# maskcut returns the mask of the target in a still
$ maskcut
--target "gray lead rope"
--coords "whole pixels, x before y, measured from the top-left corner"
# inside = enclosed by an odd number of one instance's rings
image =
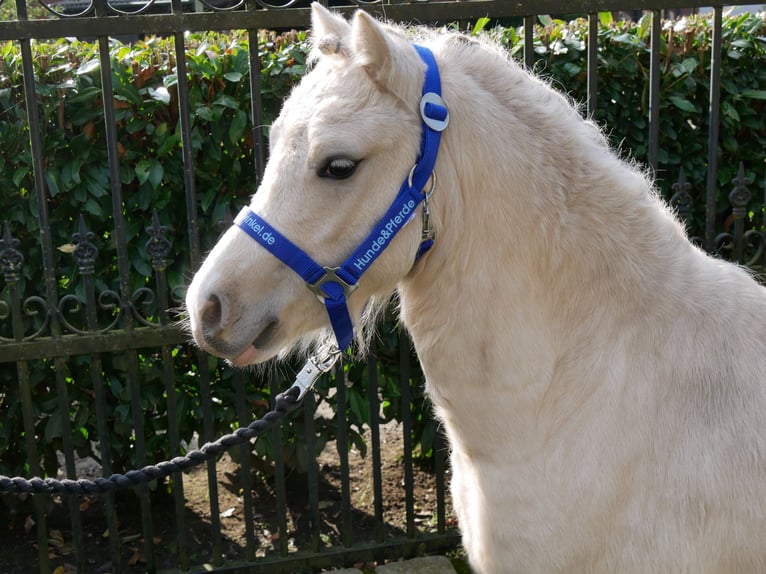
[[[0,475],[0,492],[39,494],[84,495],[108,493],[123,488],[133,487],[189,469],[213,458],[234,446],[243,444],[278,426],[286,415],[300,406],[305,395],[313,386],[322,374],[329,371],[338,359],[341,353],[334,345],[327,345],[309,359],[298,375],[294,384],[285,392],[277,395],[274,409],[246,427],[241,427],[211,443],[206,443],[199,449],[188,453],[182,457],[178,457],[123,474],[114,474],[107,478],[83,479],[69,479],[37,478],[9,477]]]

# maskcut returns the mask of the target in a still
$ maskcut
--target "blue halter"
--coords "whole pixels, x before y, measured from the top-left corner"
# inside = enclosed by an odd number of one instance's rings
[[[347,260],[338,267],[324,267],[319,265],[302,250],[246,206],[235,218],[235,224],[300,276],[325,305],[340,350],[346,350],[353,338],[353,325],[347,306],[347,298],[358,286],[358,280],[390,243],[394,236],[413,219],[417,207],[431,192],[424,189],[432,176],[442,133],[449,123],[449,113],[441,97],[441,83],[437,65],[430,50],[418,45],[414,46],[427,67],[420,106],[423,128],[419,158],[392,204],[367,237]],[[432,246],[433,234],[423,232],[423,239],[416,256],[416,260]]]

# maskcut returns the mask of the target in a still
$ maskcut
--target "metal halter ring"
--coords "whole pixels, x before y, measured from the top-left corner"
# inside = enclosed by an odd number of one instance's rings
[[[430,199],[436,185],[436,174],[432,171],[428,181],[430,181],[431,185],[428,191],[423,193],[426,199]],[[407,181],[408,186],[412,188],[415,169],[418,167],[415,164],[409,173]]]

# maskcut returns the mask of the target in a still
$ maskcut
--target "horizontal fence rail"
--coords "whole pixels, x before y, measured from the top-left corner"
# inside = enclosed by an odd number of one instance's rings
[[[190,32],[243,30],[248,43],[243,72],[229,72],[228,80],[249,95],[249,111],[229,129],[238,133],[238,145],[213,147],[209,153],[247,172],[248,187],[231,194],[240,204],[255,190],[265,164],[267,132],[259,36],[266,29],[282,34],[309,25],[308,2],[248,0],[60,1],[4,0],[0,12],[0,42],[17,47],[23,73],[13,80],[7,62],[0,61],[0,130],[14,113],[24,116],[24,133],[0,132],[5,161],[22,152],[31,157],[31,168],[14,173],[15,187],[0,192],[17,195],[22,209],[6,214],[0,239],[0,406],[0,467],[32,476],[55,472],[73,479],[83,470],[81,456],[95,461],[95,473],[106,476],[180,454],[258,417],[290,382],[290,367],[258,375],[230,369],[190,345],[179,315],[186,283],[237,207],[221,201],[199,162],[201,120],[216,122],[214,105],[191,108],[202,87],[177,70],[193,70],[206,46],[191,46]],[[209,461],[201,471],[94,500],[58,499],[46,496],[0,501],[25,546],[36,546],[35,564],[14,567],[46,574],[71,566],[78,572],[302,572],[452,550],[460,543],[448,499],[447,445],[434,423],[422,419],[422,379],[406,335],[391,331],[395,355],[380,353],[365,365],[345,364],[321,380],[316,397],[309,393],[302,412],[266,440],[238,447],[223,461]],[[527,68],[535,69],[534,28],[543,14],[577,15],[588,19],[585,113],[595,118],[604,101],[598,75],[600,13],[625,11],[650,14],[646,156],[637,158],[657,173],[661,151],[661,15],[667,7],[660,1],[587,0],[380,2],[331,2],[331,6],[347,14],[360,8],[393,21],[443,25],[486,18],[513,21],[524,41],[520,56]],[[762,271],[765,261],[766,210],[751,210],[754,198],[766,206],[766,191],[740,166],[728,189],[719,185],[723,4],[679,0],[673,9],[712,8],[704,220],[693,240],[708,251]],[[127,142],[158,135],[138,122],[122,80],[136,86],[143,70],[123,69],[113,54],[113,38],[126,42],[155,35],[170,38],[164,58],[174,63],[177,77],[150,97],[168,103],[163,130],[178,125],[176,140],[152,152],[179,155],[183,167],[169,184],[168,164],[132,155]],[[92,84],[71,95],[69,83],[58,86],[62,100],[57,109],[44,108],[35,72],[49,54],[37,50],[46,40],[91,38],[96,47],[86,70],[81,62],[69,63],[81,78],[93,72]],[[50,176],[52,125],[63,124],[71,153],[88,139],[103,138],[99,170],[71,175],[71,186]],[[690,221],[698,211],[685,172],[657,175],[674,181],[670,202],[683,220]],[[63,112],[66,98],[98,98],[99,118],[67,123]],[[87,188],[94,197],[109,197],[107,204],[80,201],[82,209],[68,213],[63,198]],[[147,209],[146,189],[169,194],[164,208]],[[392,471],[401,475],[396,502],[384,478]],[[5,105],[12,90],[23,93],[22,104]],[[235,514],[242,533],[235,537],[227,526]],[[1,554],[14,553],[15,540],[0,543]],[[203,488],[204,510],[190,502]],[[397,400],[381,402],[382,388]],[[722,228],[721,208],[732,212]],[[386,448],[398,452],[393,468]],[[423,441],[418,452],[411,438],[416,435]],[[365,467],[364,485],[356,474]]]

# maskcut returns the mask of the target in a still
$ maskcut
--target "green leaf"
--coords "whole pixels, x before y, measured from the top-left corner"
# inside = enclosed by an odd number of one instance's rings
[[[75,74],[79,75],[83,75],[92,73],[100,68],[100,64],[99,59],[95,58],[89,61],[88,61],[83,64],[76,70],[75,69]]]
[[[238,83],[242,80],[243,74],[239,72],[228,72],[224,74],[224,78],[229,81],[234,83]]]
[[[652,12],[645,12],[639,21],[638,32],[638,36],[642,39],[646,39],[650,34],[651,26],[652,22],[653,14]]]
[[[742,91],[741,95],[745,98],[757,99],[762,100],[766,100],[766,90],[749,89]]]
[[[158,188],[161,183],[164,174],[164,170],[161,163],[155,159],[145,159],[138,162],[135,168],[135,172],[138,179],[139,183],[143,184],[147,182],[154,188]]]
[[[164,169],[161,163],[155,159],[151,159],[151,165],[149,171],[148,179],[150,183],[155,189],[159,187],[162,181],[164,173]]]
[[[97,217],[102,217],[104,214],[103,210],[100,204],[92,198],[89,198],[86,202],[83,208],[85,212],[86,212]]]
[[[229,137],[232,144],[237,144],[243,135],[247,124],[247,114],[242,110],[237,110],[232,119],[229,129]]]
[[[599,12],[598,14],[599,20],[601,25],[606,27],[613,23],[613,16],[611,12]]]
[[[686,99],[682,97],[678,96],[668,96],[668,100],[675,106],[683,111],[688,112],[695,112],[696,109],[693,103]]]
[[[78,103],[88,100],[90,100],[96,97],[100,97],[101,93],[101,88],[96,86],[90,86],[79,90],[76,95],[68,96],[65,101],[67,104]]]
[[[582,70],[581,66],[573,62],[568,62],[563,65],[563,69],[571,76],[575,76],[579,75]]]
[[[50,196],[53,197],[57,196],[61,190],[60,181],[58,176],[53,170],[49,169],[45,171],[44,177]]]
[[[157,156],[161,157],[167,155],[171,151],[176,148],[180,146],[180,137],[175,134],[170,134],[162,139],[160,144],[157,149]]]
[[[734,106],[732,106],[730,102],[724,100],[721,104],[721,112],[724,116],[729,118],[735,122],[739,122],[740,118],[739,114]]]
[[[213,105],[226,107],[232,109],[237,110],[240,108],[239,101],[232,97],[226,94],[222,94],[214,100]]]
[[[195,113],[200,119],[211,122],[214,122],[221,118],[222,108],[223,107],[213,108],[205,106],[201,106],[195,109]]]
[[[150,87],[148,89],[149,94],[154,100],[159,101],[165,104],[169,104],[171,99],[170,94],[166,87],[162,86],[155,89]]]
[[[13,177],[13,182],[16,187],[20,187],[21,183],[30,171],[30,169],[28,166],[24,166],[19,168],[14,172]]]
[[[480,34],[489,23],[490,19],[486,17],[480,17],[476,22],[471,33],[471,34],[475,36]]]
[[[145,183],[149,177],[149,173],[151,169],[151,161],[146,159],[138,161],[134,170],[140,184]]]

